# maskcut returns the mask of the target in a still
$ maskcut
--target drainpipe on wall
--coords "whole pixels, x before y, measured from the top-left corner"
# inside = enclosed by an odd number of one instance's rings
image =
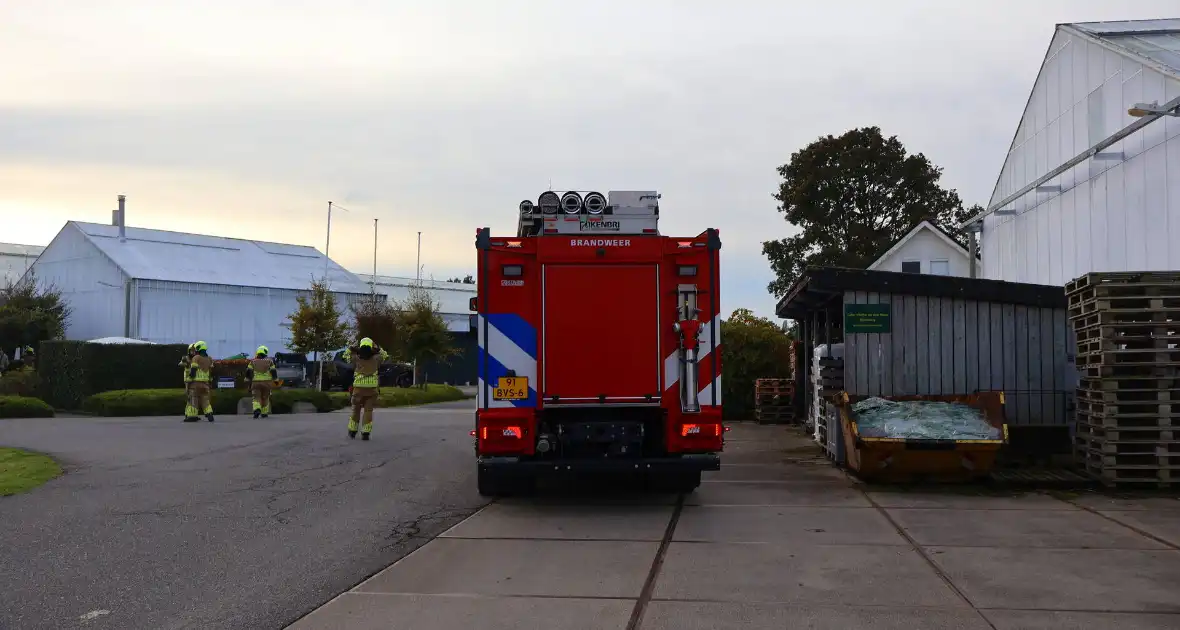
[[[968,227],[969,243],[969,277],[974,278],[978,277],[978,265],[977,261],[978,247],[978,236],[982,228],[982,222],[977,222],[972,224]]]

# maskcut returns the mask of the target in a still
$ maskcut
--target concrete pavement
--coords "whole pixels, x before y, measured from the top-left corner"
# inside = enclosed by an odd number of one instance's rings
[[[827,464],[806,441],[781,428],[739,425],[730,435],[722,468],[689,497],[608,495],[568,498],[544,496],[497,501],[293,625],[293,629],[586,629],[717,630],[761,628],[997,630],[1071,628],[1094,630],[1129,628],[1148,630],[1180,627],[1180,502],[1173,499],[1111,499],[1094,494],[1060,499],[1040,494],[999,496],[961,491],[949,494],[866,490]]]
[[[476,493],[470,436],[472,401],[406,409],[378,410],[372,441],[348,440],[344,414],[282,415],[259,421],[245,416],[223,416],[214,423],[182,423],[179,418],[77,418],[0,420],[0,444],[47,452],[61,458],[67,474],[30,493],[0,499],[0,629],[64,629],[281,628],[408,553],[487,503]]]

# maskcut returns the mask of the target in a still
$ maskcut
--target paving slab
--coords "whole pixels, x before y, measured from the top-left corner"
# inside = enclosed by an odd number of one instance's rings
[[[847,476],[840,470],[829,465],[792,466],[779,464],[736,464],[729,462],[723,453],[721,470],[705,472],[702,477],[704,480],[717,481],[769,481],[792,482],[847,482]]]
[[[1168,548],[1127,528],[1095,514],[1081,510],[1002,510],[990,511],[951,509],[891,509],[889,514],[919,545],[934,546],[1093,548],[1162,549]]]
[[[671,543],[668,548],[656,585],[654,598],[676,600],[713,600],[747,602],[771,602],[819,605],[827,604],[968,607],[912,547],[755,544]]]
[[[441,595],[383,594],[347,593],[291,626],[291,630],[310,630],[324,628],[346,628],[350,630],[389,630],[393,628],[420,630],[465,630],[476,628],[483,630],[592,630],[625,628],[635,604],[634,600],[614,599],[565,599],[514,597],[485,597]]]
[[[1063,498],[1071,503],[1088,508],[1099,510],[1132,511],[1148,511],[1171,510],[1180,511],[1180,497],[1150,496],[1114,496],[1097,493],[1085,493],[1078,495],[1062,494]]]
[[[685,506],[673,536],[674,541],[729,542],[797,542],[807,544],[861,544],[908,545],[906,541],[876,509],[867,508],[792,507],[709,506]]]
[[[1152,535],[1168,543],[1174,547],[1180,547],[1180,510],[1152,511],[1109,511],[1101,510],[1101,514],[1122,523]]]
[[[982,613],[992,624],[996,630],[1172,630],[1180,627],[1180,616],[1173,614],[1146,614],[1124,613],[1020,611],[986,610]]]
[[[984,510],[1077,510],[1077,507],[1046,494],[1038,493],[1003,495],[964,492],[960,493],[933,493],[913,491],[875,491],[869,490],[868,494],[876,504],[888,508],[950,508]]]
[[[830,607],[777,604],[660,602],[652,601],[647,608],[640,628],[644,630],[742,630],[765,629],[850,630],[856,629],[891,630],[990,630],[990,626],[984,621],[978,612],[967,609],[954,610],[946,609],[874,607]]]
[[[853,487],[830,483],[812,482],[786,483],[770,482],[703,482],[697,491],[685,497],[685,505],[813,506],[818,507],[872,507],[863,493]]]
[[[1180,612],[1180,599],[1177,595],[1177,586],[1180,582],[1180,551],[1052,549],[1022,548],[929,548],[930,557],[956,586],[976,607],[1030,610],[1149,612]]]
[[[444,533],[443,537],[494,539],[499,538],[528,538],[535,539],[660,541],[665,534],[674,510],[672,506],[618,505],[561,505],[493,504]]]
[[[366,593],[452,594],[635,598],[639,596],[658,548],[658,543],[631,542],[481,540],[438,538],[354,589]]]

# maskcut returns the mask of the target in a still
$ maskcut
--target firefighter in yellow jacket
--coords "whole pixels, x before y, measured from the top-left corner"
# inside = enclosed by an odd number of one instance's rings
[[[354,373],[351,398],[352,410],[348,425],[348,434],[350,438],[355,438],[358,428],[358,421],[364,420],[359,427],[363,440],[369,440],[372,429],[373,412],[379,393],[379,368],[382,362],[388,359],[388,354],[367,337],[360,340],[357,346],[348,348],[345,352],[343,359],[353,365]]]
[[[273,360],[268,357],[269,349],[264,345],[258,347],[255,357],[247,362],[246,377],[249,383],[253,398],[252,403],[254,418],[265,418],[269,416],[271,410],[270,399],[273,384],[277,379],[277,369]]]
[[[191,358],[195,355],[194,344],[190,343],[187,348],[186,353],[179,362],[177,366],[182,368],[182,377],[185,389],[186,404],[185,421],[195,421],[197,413],[193,413],[190,415],[193,405],[190,374]]]
[[[199,341],[194,344],[195,354],[192,358],[189,370],[190,386],[192,393],[192,400],[186,412],[186,421],[197,421],[198,415],[203,413],[206,419],[210,422],[214,421],[213,409],[211,403],[211,388],[213,361],[207,354],[207,344],[203,341]]]

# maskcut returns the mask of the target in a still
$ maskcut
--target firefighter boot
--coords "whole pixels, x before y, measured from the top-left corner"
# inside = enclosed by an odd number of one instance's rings
[[[362,425],[361,430],[362,440],[369,440],[373,425],[370,422]]]
[[[257,402],[255,402],[253,412],[253,418],[257,419],[261,417],[262,413],[261,408]]]
[[[350,438],[355,438],[357,433],[358,428],[358,424],[355,418],[350,417],[348,425],[348,434]]]

